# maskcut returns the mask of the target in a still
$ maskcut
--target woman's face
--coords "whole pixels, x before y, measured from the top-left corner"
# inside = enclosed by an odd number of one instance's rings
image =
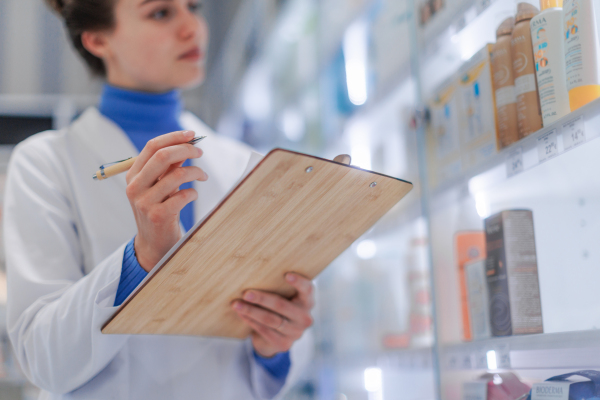
[[[105,52],[102,57],[106,66],[108,82],[114,85],[127,88],[152,92],[162,92],[177,88],[187,88],[202,83],[205,77],[205,60],[208,44],[209,34],[206,22],[200,13],[200,0],[117,0],[114,11],[116,23],[114,29],[104,34]]]

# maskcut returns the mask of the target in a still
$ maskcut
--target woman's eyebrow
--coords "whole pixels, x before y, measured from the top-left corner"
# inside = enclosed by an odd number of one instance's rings
[[[163,2],[168,1],[166,2],[171,2],[174,0],[145,0],[139,5],[142,6],[148,3],[155,2]]]

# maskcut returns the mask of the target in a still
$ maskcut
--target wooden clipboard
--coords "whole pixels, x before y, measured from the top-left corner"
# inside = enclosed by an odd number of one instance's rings
[[[296,290],[285,281],[284,274],[292,271],[313,279],[411,190],[412,183],[340,163],[282,149],[274,149],[248,174],[169,256],[165,257],[152,276],[139,286],[101,330],[108,334],[166,334],[246,338],[251,331],[229,306],[248,289],[266,290],[287,297],[293,296]]]

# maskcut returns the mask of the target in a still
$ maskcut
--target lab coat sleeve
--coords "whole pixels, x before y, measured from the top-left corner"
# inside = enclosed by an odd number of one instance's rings
[[[84,384],[106,367],[128,340],[126,335],[102,335],[101,328],[117,309],[113,305],[121,271],[125,243],[100,263],[86,276],[83,271],[83,255],[74,219],[74,210],[65,193],[64,173],[58,170],[60,162],[52,159],[52,153],[33,145],[19,145],[14,151],[9,166],[5,195],[4,224],[8,287],[8,332],[18,360],[27,378],[36,385],[48,391],[61,394],[69,392]]]
[[[314,347],[312,333],[312,329],[308,329],[304,334],[292,347],[290,350],[291,367],[286,379],[278,379],[274,377],[260,365],[254,356],[254,350],[250,339],[246,340],[245,345],[247,354],[250,359],[250,372],[251,382],[257,399],[263,400],[280,399],[288,390],[294,386],[306,371],[312,359]]]

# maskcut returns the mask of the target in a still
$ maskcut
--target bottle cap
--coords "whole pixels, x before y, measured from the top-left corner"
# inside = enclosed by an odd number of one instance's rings
[[[517,13],[515,18],[515,22],[518,23],[521,21],[530,19],[537,15],[539,11],[536,7],[528,3],[519,3],[517,7]]]
[[[509,17],[502,21],[502,22],[499,26],[496,32],[496,36],[497,38],[504,35],[511,35],[515,24],[515,18],[513,17]]]
[[[562,8],[563,4],[563,0],[540,0],[540,10],[542,11],[549,8]]]

